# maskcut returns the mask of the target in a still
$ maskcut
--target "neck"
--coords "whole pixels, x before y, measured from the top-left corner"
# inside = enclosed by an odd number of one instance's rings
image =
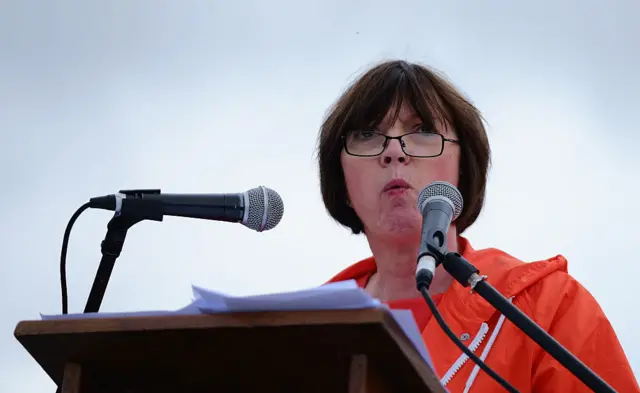
[[[370,279],[366,289],[371,295],[382,301],[388,301],[421,297],[421,293],[417,290],[415,275],[419,246],[418,241],[405,243],[392,242],[375,236],[367,237],[367,238],[377,266],[377,271]],[[438,266],[429,292],[433,295],[443,293],[451,286],[452,278],[442,267]],[[458,251],[456,230],[452,225],[447,235],[447,243],[448,251]]]

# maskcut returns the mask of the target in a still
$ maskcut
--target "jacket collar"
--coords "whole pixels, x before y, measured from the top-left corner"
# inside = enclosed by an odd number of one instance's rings
[[[567,272],[567,261],[563,256],[559,255],[546,260],[531,262],[524,262],[500,250],[493,248],[475,250],[467,239],[462,236],[458,236],[458,250],[461,255],[479,269],[481,275],[487,276],[486,280],[490,284],[507,298],[514,297],[541,279],[557,271]],[[470,287],[464,287],[454,279],[451,285],[444,294],[440,304],[448,304],[451,308],[452,313],[463,322],[479,323],[488,321],[497,310],[477,293],[472,293]],[[348,267],[329,280],[331,282],[354,279],[362,283],[377,270],[374,257],[368,257]]]

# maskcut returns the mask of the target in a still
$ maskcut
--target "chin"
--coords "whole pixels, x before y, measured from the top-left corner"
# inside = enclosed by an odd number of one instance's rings
[[[385,234],[386,237],[395,238],[400,242],[404,243],[419,242],[421,227],[421,221],[414,216],[408,217],[388,217],[382,220],[379,224],[380,232]]]

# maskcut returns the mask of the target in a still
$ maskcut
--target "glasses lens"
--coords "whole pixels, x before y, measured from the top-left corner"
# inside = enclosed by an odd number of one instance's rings
[[[385,136],[371,131],[356,131],[348,135],[346,139],[346,149],[349,154],[367,156],[374,156],[380,154],[384,150]]]
[[[443,142],[442,135],[435,133],[418,132],[416,133],[408,134],[403,137],[404,147],[406,154],[414,156],[425,157],[437,156],[442,153]]]

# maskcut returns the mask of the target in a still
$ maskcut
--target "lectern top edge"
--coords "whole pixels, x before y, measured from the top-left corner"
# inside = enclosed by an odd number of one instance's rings
[[[101,333],[131,331],[144,331],[182,329],[190,329],[260,327],[270,327],[303,325],[347,324],[380,324],[387,325],[395,322],[387,310],[380,308],[344,310],[319,310],[239,312],[187,315],[170,314],[159,316],[142,316],[102,317],[98,315],[94,317],[68,318],[41,320],[28,320],[20,321],[16,326],[14,333],[16,338],[27,336],[68,333]]]

